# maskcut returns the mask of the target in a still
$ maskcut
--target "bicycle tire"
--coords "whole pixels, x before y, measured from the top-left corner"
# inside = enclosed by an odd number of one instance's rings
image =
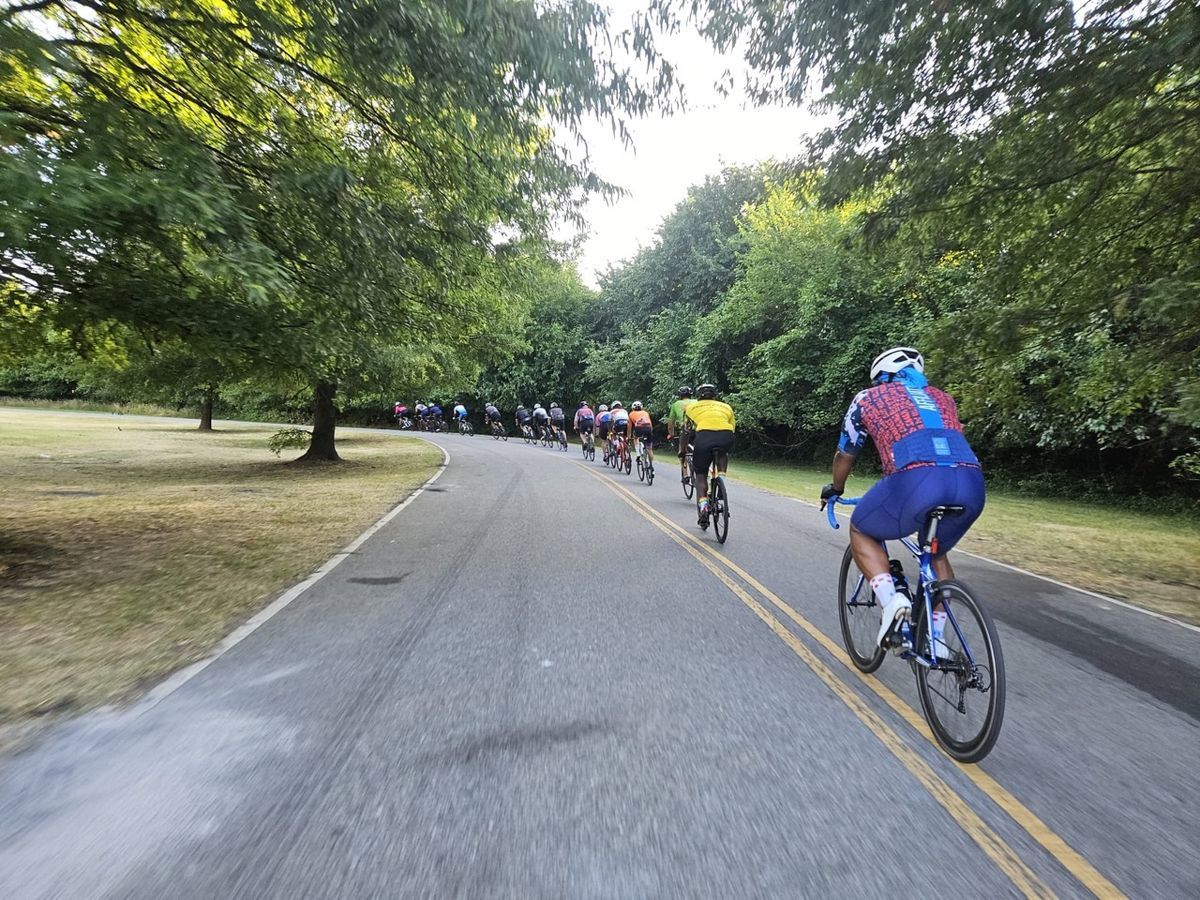
[[[854,666],[863,673],[870,674],[878,669],[886,657],[886,650],[878,645],[876,640],[880,623],[880,610],[868,581],[858,570],[849,547],[846,547],[840,569],[838,589],[838,614],[844,646]],[[860,596],[865,592],[867,603],[851,605],[850,601]],[[851,566],[856,573],[855,584],[849,584]]]
[[[632,458],[627,450],[624,455],[624,473],[628,476],[631,472],[633,467]]]
[[[638,473],[639,481],[645,481],[645,466],[641,457],[639,456],[636,461],[636,465]]]
[[[961,631],[978,631],[978,637],[967,636],[966,640],[977,662],[972,673],[914,665],[922,707],[926,720],[939,744],[952,757],[962,763],[977,763],[989,754],[998,739],[1003,722],[1006,702],[1006,683],[1003,656],[998,633],[990,615],[961,581],[939,582],[935,590],[940,598],[948,594],[952,613]],[[938,711],[962,715],[966,714],[950,704],[947,691],[959,691],[959,704],[963,705],[972,692],[987,698],[981,723],[968,737],[959,738],[951,726],[965,724],[965,720],[957,721]],[[964,660],[959,633],[947,622],[945,641],[957,659]],[[927,644],[927,623],[920,621],[916,631],[916,647],[924,649]],[[978,684],[971,684],[980,679],[986,686],[981,690]]]
[[[710,493],[710,517],[713,521],[714,533],[719,543],[725,544],[728,534],[729,511],[728,504],[728,497],[723,479],[717,478],[712,481]]]
[[[694,489],[695,485],[691,453],[686,455],[686,466],[687,474],[686,479],[683,483],[683,493],[688,500],[691,500],[694,494]]]
[[[654,471],[653,462],[648,462],[646,468],[646,482],[647,486],[652,485],[654,478]]]

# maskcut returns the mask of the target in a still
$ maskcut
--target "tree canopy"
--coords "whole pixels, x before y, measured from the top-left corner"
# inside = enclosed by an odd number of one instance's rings
[[[362,380],[397,348],[446,346],[459,369],[482,329],[518,320],[524,307],[511,301],[511,260],[538,250],[556,216],[604,184],[554,140],[556,129],[577,130],[584,116],[608,117],[617,126],[668,98],[671,71],[659,65],[641,82],[607,56],[607,16],[585,0],[542,3],[501,1],[273,3],[262,0],[170,0],[149,5],[119,0],[35,0],[0,13],[0,263],[5,317],[10,323],[66,333],[82,352],[91,352],[113,328],[130,328],[148,341],[183,340],[196,352],[242,370],[255,363],[274,378],[287,373],[317,386],[329,427],[314,431],[314,455],[333,456],[331,400],[345,379]]]

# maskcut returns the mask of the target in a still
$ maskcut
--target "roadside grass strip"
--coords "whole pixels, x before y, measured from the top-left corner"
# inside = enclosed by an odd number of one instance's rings
[[[338,442],[345,461],[339,464],[299,464],[278,461],[265,447],[273,426],[229,426],[209,435],[184,425],[0,410],[0,725],[12,725],[134,698],[169,673],[206,657],[225,635],[347,543],[428,478],[442,462],[442,451],[424,441],[400,439],[393,433],[355,433]]]

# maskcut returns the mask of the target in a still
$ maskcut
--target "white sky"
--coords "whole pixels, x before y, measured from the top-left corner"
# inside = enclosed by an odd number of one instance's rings
[[[690,30],[659,41],[659,49],[673,63],[684,85],[689,111],[672,117],[638,120],[629,124],[635,146],[627,150],[605,124],[584,129],[594,169],[602,178],[625,189],[628,195],[612,204],[595,197],[583,209],[588,225],[579,263],[584,280],[595,287],[597,275],[611,264],[633,256],[641,246],[650,244],[661,220],[686,196],[688,188],[728,165],[749,164],[772,158],[785,159],[798,154],[804,137],[815,133],[823,122],[802,108],[750,107],[739,94],[742,64],[738,55],[721,56],[702,38]],[[609,0],[612,30],[619,33],[633,11],[644,6],[639,0]],[[723,99],[713,86],[728,67],[739,87],[728,97]]]

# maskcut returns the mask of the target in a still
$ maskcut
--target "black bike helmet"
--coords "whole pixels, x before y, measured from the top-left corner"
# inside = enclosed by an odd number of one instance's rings
[[[681,398],[686,398],[691,397],[692,393],[692,387],[685,385],[678,387],[678,396]]]
[[[717,392],[715,385],[707,383],[700,385],[697,389],[697,396],[699,399],[708,400],[715,399]]]

